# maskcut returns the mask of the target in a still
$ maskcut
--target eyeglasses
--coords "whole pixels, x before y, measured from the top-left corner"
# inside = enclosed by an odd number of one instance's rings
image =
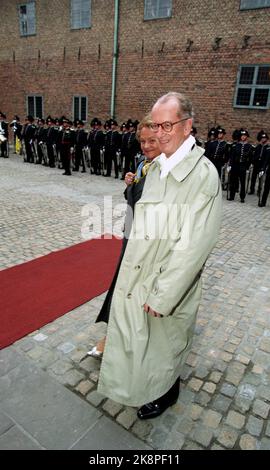
[[[152,123],[150,127],[154,132],[158,132],[160,126],[165,132],[167,132],[168,133],[172,131],[174,125],[181,122],[186,120],[190,118],[188,117],[184,118],[183,118],[175,122],[166,121],[161,123]]]

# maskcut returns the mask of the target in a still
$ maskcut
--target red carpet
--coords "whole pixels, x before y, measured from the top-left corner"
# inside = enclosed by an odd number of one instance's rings
[[[54,320],[60,316],[85,303],[108,289],[113,276],[120,252],[122,241],[112,237],[112,239],[93,239],[25,263],[17,266],[0,271],[0,314],[1,318],[0,335],[0,349],[9,345],[20,338]]]

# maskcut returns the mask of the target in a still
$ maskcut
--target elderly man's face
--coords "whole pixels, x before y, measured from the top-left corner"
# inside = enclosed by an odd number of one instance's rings
[[[174,153],[187,138],[190,134],[192,126],[192,119],[187,119],[174,125],[170,133],[164,131],[160,125],[156,134],[159,140],[161,152],[165,153],[166,156],[169,157]],[[163,104],[156,104],[152,109],[151,116],[154,123],[163,123],[167,121],[173,123],[185,117],[184,115],[179,117],[178,112],[178,104],[173,100]]]

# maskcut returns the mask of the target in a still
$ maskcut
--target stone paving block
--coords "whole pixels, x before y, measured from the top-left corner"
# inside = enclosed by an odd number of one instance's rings
[[[203,384],[203,381],[198,379],[193,378],[188,382],[188,386],[191,387],[189,388],[197,392],[198,391],[199,391]]]
[[[73,367],[72,363],[64,360],[59,360],[54,363],[55,364],[50,365],[48,369],[54,374],[58,376],[59,375],[63,375],[68,371],[72,369]]]
[[[126,407],[126,409],[119,414],[116,419],[117,422],[127,429],[131,428],[131,427],[137,419],[137,409],[132,408],[130,407]]]
[[[203,424],[207,427],[217,429],[222,419],[222,414],[219,413],[210,409],[206,411],[205,412],[203,416]]]
[[[131,430],[136,436],[143,440],[146,440],[150,434],[152,430],[153,426],[150,421],[141,421],[137,420],[134,424]]]
[[[196,404],[192,404],[191,407],[190,411],[190,415],[191,419],[195,421],[198,420],[203,411],[203,407],[200,406]]]
[[[95,387],[95,385],[91,382],[87,380],[83,380],[76,386],[75,390],[77,391],[84,396],[88,394],[87,393]]]
[[[57,378],[61,384],[68,385],[74,387],[82,380],[85,378],[84,374],[74,369],[68,370],[65,374],[57,376]]]
[[[103,404],[102,409],[112,416],[113,417],[114,417],[123,409],[123,405],[117,403],[110,399],[107,399],[105,403]]]
[[[267,418],[269,413],[270,405],[261,400],[257,399],[254,403],[253,406],[253,410],[254,414],[265,419]]]
[[[260,436],[263,426],[264,423],[263,420],[257,418],[251,415],[252,416],[249,416],[246,426],[246,428],[249,433],[254,436]],[[267,432],[266,433],[267,435]]]
[[[205,426],[199,425],[200,424],[196,425],[191,435],[192,440],[201,445],[204,447],[209,447],[210,443],[213,438],[213,432]]]
[[[251,436],[248,434],[243,434],[240,439],[239,445],[241,450],[257,450],[258,448],[258,444],[256,440],[253,436]]]
[[[217,394],[213,399],[212,407],[216,410],[222,413],[226,413],[231,404],[231,399],[222,395]]]
[[[86,398],[90,403],[97,407],[98,406],[104,401],[105,397],[99,393],[95,390],[89,393]]]
[[[238,429],[240,429],[244,427],[245,421],[245,416],[244,416],[241,414],[232,410],[229,412],[225,422],[228,426]]]
[[[217,372],[215,371],[211,373],[209,379],[212,383],[213,382],[217,384],[220,380],[222,376],[223,375],[219,372]]]
[[[218,433],[218,437],[217,438],[218,442],[226,448],[229,449],[233,448],[236,442],[238,437],[238,433],[234,430],[230,428],[226,427],[222,427],[219,431]]]
[[[235,395],[237,389],[236,388],[236,387],[231,384],[225,382],[222,386],[220,390],[220,391],[222,394],[227,396],[231,398]]]
[[[270,450],[270,439],[266,438],[262,438],[260,445],[260,450]]]
[[[214,383],[210,382],[205,382],[202,389],[207,392],[211,394],[213,394],[214,393],[216,389],[216,385]]]

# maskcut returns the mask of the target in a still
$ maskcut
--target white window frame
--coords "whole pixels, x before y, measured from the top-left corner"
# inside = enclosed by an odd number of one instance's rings
[[[234,102],[233,106],[236,108],[255,109],[261,109],[265,110],[270,108],[270,85],[261,85],[256,83],[258,75],[259,68],[264,67],[270,67],[270,64],[240,64],[237,74],[237,81],[235,91]],[[267,103],[266,106],[255,106],[252,104],[254,99],[255,91],[258,89],[267,89],[269,90]],[[245,67],[253,67],[255,68],[253,76],[253,80],[251,84],[240,84],[241,70]],[[251,93],[249,103],[249,105],[241,105],[237,104],[238,90],[240,89],[251,89]]]
[[[70,0],[70,26],[71,30],[86,29],[91,28],[91,8],[92,10],[91,0]],[[83,16],[85,13],[85,8],[88,12],[89,9],[89,20],[87,23],[87,25],[83,24]],[[79,24],[78,22],[78,18],[76,18],[76,14],[80,15],[79,16]]]
[[[72,111],[73,121],[76,119],[82,120],[83,122],[87,122],[88,118],[88,97],[83,95],[75,95],[73,96],[72,105]],[[82,99],[85,99],[86,101],[86,112],[85,119],[82,119]],[[79,114],[78,118],[76,117],[75,116],[75,99],[79,99]]]
[[[22,37],[36,35],[36,2],[34,1],[27,1],[29,2],[22,3],[18,5],[19,22],[20,32],[20,36]],[[24,15],[21,14],[21,9],[22,7],[26,7],[26,14]],[[29,10],[32,9],[33,14],[33,18],[30,17],[30,10],[27,14],[27,10]],[[32,20],[32,25],[31,23]]]
[[[160,9],[162,6],[162,2],[165,0],[155,0],[156,1],[156,5],[151,7],[151,3],[153,0],[144,0],[144,20],[147,21],[162,19],[171,18],[172,14],[172,0],[166,0],[166,1],[171,4],[167,7],[167,14],[164,14],[166,15],[160,13]],[[147,12],[148,14],[150,8],[152,9],[151,14],[151,16],[147,16]]]
[[[26,96],[26,104],[27,114],[29,115],[33,115],[34,118],[43,118],[44,114],[44,103],[43,96],[39,94],[30,94]],[[36,101],[37,98],[41,98],[41,101],[42,115],[37,114],[37,110]],[[34,113],[30,112],[29,108],[29,104],[28,102],[29,98],[33,98],[34,100]]]
[[[240,10],[247,10],[256,9],[269,8],[270,6],[270,0],[240,0]]]

